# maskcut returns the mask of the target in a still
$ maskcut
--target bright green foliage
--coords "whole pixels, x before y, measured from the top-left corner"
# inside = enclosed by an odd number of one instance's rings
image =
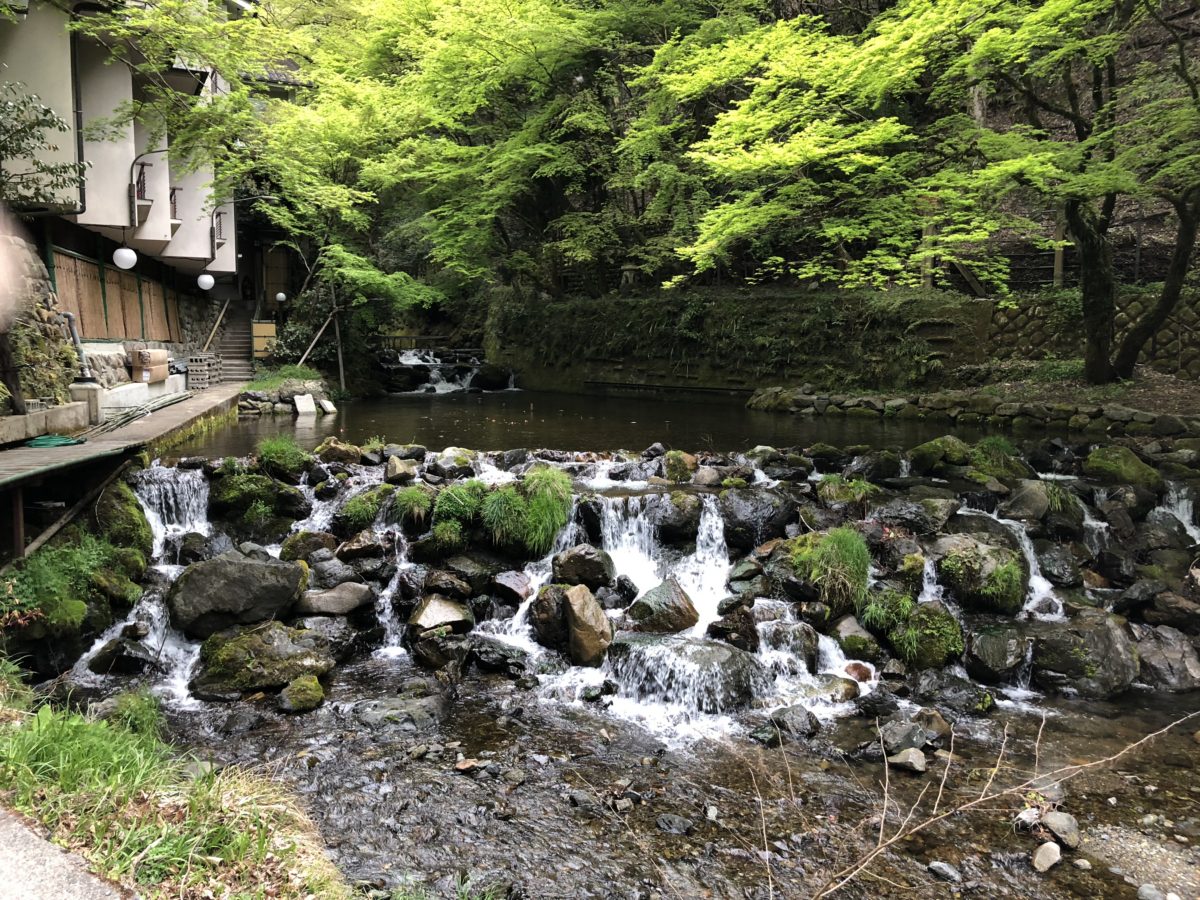
[[[146,689],[142,688],[120,694],[116,697],[115,709],[112,715],[112,720],[122,725],[130,731],[138,734],[156,737],[161,735],[164,725],[164,718],[158,699]]]
[[[70,127],[52,108],[42,103],[38,96],[27,92],[20,83],[0,82],[0,105],[5,111],[0,127],[0,202],[17,209],[33,207],[74,206],[72,199],[84,178],[87,163],[47,161],[53,155],[47,152],[67,140]]]
[[[862,535],[850,527],[838,527],[826,533],[809,533],[795,540],[792,550],[792,562],[798,575],[818,587],[821,600],[831,607],[831,615],[838,616],[861,605],[866,598],[871,560],[869,550]]]
[[[271,505],[260,499],[252,502],[247,508],[243,515],[243,519],[246,524],[257,527],[265,524],[273,517],[273,509]]]
[[[357,532],[371,527],[375,521],[385,500],[393,493],[394,489],[388,484],[366,490],[350,498],[339,510],[338,515],[343,518],[350,529]]]
[[[448,486],[439,492],[434,503],[433,511],[435,523],[449,520],[458,522],[465,526],[469,526],[479,514],[486,488],[481,482],[472,479],[465,482]]]
[[[257,373],[255,377],[247,386],[247,390],[258,391],[270,391],[278,388],[288,381],[321,381],[322,377],[320,372],[307,366],[289,364],[267,369]]]
[[[980,593],[988,599],[1000,610],[1014,612],[1022,607],[1025,596],[1025,576],[1021,565],[1014,559],[997,566],[985,579]]]
[[[300,447],[293,438],[286,434],[262,439],[257,445],[256,452],[260,467],[267,473],[295,482],[299,480],[300,476],[313,460],[312,455]]]
[[[404,523],[410,523],[415,526],[422,526],[433,509],[434,499],[432,492],[428,489],[419,485],[411,485],[397,491],[393,497],[391,508],[393,518]]]
[[[465,547],[465,540],[462,523],[453,519],[446,519],[435,524],[432,531],[434,542],[439,550],[445,554],[456,552]]]
[[[386,439],[379,435],[373,435],[361,444],[361,450],[365,452],[378,452],[383,450],[387,443]]]
[[[525,541],[528,550],[536,556],[542,556],[550,551],[560,530],[567,524],[571,509],[572,487],[570,477],[563,471],[550,467],[540,467],[532,470],[526,474],[522,485],[528,503],[527,522]]]
[[[983,438],[971,448],[969,457],[971,465],[977,470],[985,475],[997,478],[1032,478],[1033,470],[1019,458],[1017,448],[1008,440],[1002,436],[994,435]]]
[[[524,543],[528,526],[528,504],[525,498],[513,487],[509,485],[489,493],[483,500],[480,513],[481,520],[490,533],[493,543],[501,547],[515,546]]]
[[[676,484],[682,484],[691,480],[691,469],[688,464],[687,457],[682,451],[672,450],[665,453],[664,468],[667,479]]]
[[[133,548],[149,559],[153,549],[153,538],[149,523],[136,496],[130,486],[123,481],[118,480],[106,488],[95,503],[94,512],[97,534],[115,546]]]
[[[823,501],[828,504],[841,503],[853,503],[861,507],[871,497],[877,495],[880,491],[879,487],[863,479],[857,478],[846,479],[842,476],[837,474],[827,474],[822,476],[818,488],[818,494]]]
[[[917,605],[913,597],[909,594],[893,590],[886,590],[880,593],[865,595],[857,609],[857,616],[861,623],[867,628],[885,633],[899,625],[906,623]]]
[[[82,624],[88,610],[85,601],[92,588],[94,576],[111,564],[115,550],[111,544],[86,532],[80,532],[76,541],[43,548],[24,561],[11,576],[6,595],[0,598],[0,628],[31,622],[43,621],[52,628],[71,628]]]

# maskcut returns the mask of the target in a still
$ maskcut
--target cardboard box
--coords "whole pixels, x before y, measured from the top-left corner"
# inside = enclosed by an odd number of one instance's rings
[[[169,375],[169,365],[165,364],[150,366],[135,366],[132,370],[131,378],[134,383],[157,383],[166,381]]]
[[[139,368],[145,368],[168,364],[169,360],[169,351],[165,349],[140,349],[133,351],[132,357],[132,366]]]

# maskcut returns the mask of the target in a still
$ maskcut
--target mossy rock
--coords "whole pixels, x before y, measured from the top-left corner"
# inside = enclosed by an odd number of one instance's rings
[[[338,545],[338,539],[332,534],[325,532],[314,532],[302,530],[288,535],[282,543],[279,559],[286,561],[293,561],[304,560],[312,553],[322,549],[334,550]]]
[[[132,581],[138,581],[144,576],[148,566],[146,557],[137,549],[130,547],[115,547],[111,559],[114,567]]]
[[[940,579],[953,593],[959,602],[969,607],[1011,615],[1019,612],[1024,605],[1027,575],[1022,559],[1014,551],[985,544],[965,535],[948,535],[935,542],[933,552],[938,557],[937,570]]]
[[[216,478],[210,487],[209,500],[210,516],[231,521],[239,520],[246,524],[265,524],[266,520],[273,517],[301,518],[311,513],[311,505],[298,488],[283,485],[264,475],[245,473],[239,473]],[[253,510],[268,510],[268,516],[260,523],[247,522],[246,516]]]
[[[334,516],[332,528],[334,533],[343,537],[348,537],[372,526],[380,512],[386,500],[394,494],[395,486],[382,484],[371,488],[348,499]]]
[[[1165,487],[1163,478],[1157,471],[1142,461],[1128,448],[1117,446],[1107,446],[1094,449],[1083,462],[1083,470],[1086,475],[1108,484],[1129,484],[1143,487],[1155,493],[1162,493]]]
[[[313,451],[313,455],[323,462],[328,463],[356,464],[360,462],[362,455],[362,451],[360,447],[342,442],[333,436],[327,438]]]
[[[200,652],[201,672],[192,684],[193,691],[202,699],[226,699],[235,698],[245,692],[279,689],[305,675],[322,676],[333,668],[334,662],[326,641],[314,632],[286,627],[281,622],[273,621],[246,629],[235,628],[213,634],[202,643]]]
[[[889,633],[888,639],[894,650],[900,654],[909,665],[917,669],[937,668],[959,658],[965,649],[962,628],[954,617],[941,603],[935,602],[918,603],[906,622],[893,627]]]
[[[279,706],[282,711],[295,713],[311,711],[316,708],[324,701],[325,695],[323,688],[315,675],[301,675],[290,682],[284,687],[279,696]]]
[[[98,595],[108,602],[113,603],[126,607],[132,607],[140,598],[142,593],[141,588],[122,572],[104,568],[90,573],[90,589],[94,596]]]
[[[941,465],[965,466],[970,462],[971,448],[960,439],[951,435],[945,435],[913,448],[909,453],[913,471],[919,474],[928,474],[935,471]]]
[[[142,555],[143,560],[149,557],[153,550],[153,536],[149,523],[135,494],[130,486],[121,480],[112,484],[102,492],[95,505],[94,516],[98,534],[116,547],[132,549]]]

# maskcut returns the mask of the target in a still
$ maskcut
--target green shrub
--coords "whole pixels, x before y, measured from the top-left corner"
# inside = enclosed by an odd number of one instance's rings
[[[435,524],[432,533],[434,541],[440,551],[447,554],[459,551],[465,546],[465,541],[462,524],[454,519],[447,519]]]
[[[505,486],[486,495],[481,505],[480,516],[483,523],[490,533],[493,543],[504,548],[524,543],[528,524],[528,502],[511,486]]]
[[[341,508],[338,514],[342,517],[349,528],[357,532],[371,527],[375,521],[386,498],[391,495],[394,490],[389,484],[369,489],[350,498]]]
[[[256,453],[261,468],[267,473],[297,480],[313,459],[312,455],[300,447],[292,437],[283,435],[261,439],[257,446]]]
[[[1024,573],[1020,564],[1015,561],[1009,561],[995,568],[985,580],[980,592],[1000,610],[1015,612],[1023,607],[1025,594]]]
[[[792,562],[799,575],[817,587],[821,598],[838,616],[850,609],[859,607],[865,600],[868,587],[871,557],[863,536],[850,527],[838,527],[824,534],[817,533],[801,536],[793,545]]]
[[[217,470],[217,474],[223,477],[233,476],[241,473],[245,470],[237,458],[230,456],[225,456]]]
[[[728,477],[722,480],[722,489],[738,489],[747,487],[748,483],[745,479],[734,477]]]
[[[273,507],[263,500],[257,499],[250,504],[243,515],[243,519],[248,525],[255,526],[261,526],[267,523],[273,516]]]
[[[360,445],[360,449],[364,452],[378,452],[383,450],[387,443],[386,439],[379,435],[373,435]]]
[[[246,390],[257,391],[268,391],[277,389],[287,381],[319,381],[323,379],[320,372],[307,366],[290,364],[262,371],[246,386]]]
[[[107,487],[96,501],[93,512],[96,525],[96,533],[113,546],[129,547],[137,550],[148,558],[153,550],[153,535],[141,505],[131,487],[123,481],[116,481]]]
[[[676,484],[682,484],[691,481],[691,470],[688,464],[686,455],[682,451],[672,450],[666,453],[664,461],[664,469],[667,479]]]
[[[1049,510],[1055,513],[1063,513],[1074,508],[1074,499],[1070,492],[1057,483],[1047,482],[1045,487]]]
[[[473,479],[466,482],[450,485],[439,492],[433,506],[434,522],[453,521],[469,526],[479,514],[485,488],[480,482]]]
[[[538,556],[544,555],[550,551],[559,532],[568,522],[571,508],[572,486],[570,477],[563,471],[550,467],[540,467],[532,470],[524,476],[523,489],[528,503],[525,545],[531,553]]]
[[[132,732],[156,737],[161,735],[164,724],[164,718],[158,699],[146,689],[141,689],[125,692],[116,697],[115,709],[111,718]]]
[[[867,628],[881,632],[886,632],[907,621],[916,607],[916,600],[909,594],[889,589],[881,592],[865,596],[857,608],[857,615],[861,623]]]
[[[818,488],[818,495],[826,504],[839,503],[853,503],[862,507],[866,500],[880,492],[879,487],[863,479],[857,478],[846,479],[837,474],[822,475]]]
[[[983,438],[970,449],[970,464],[984,475],[1000,478],[1029,478],[1033,472],[1019,457],[1019,451],[1010,441],[1001,436],[995,435]]]
[[[70,628],[80,626],[88,612],[85,600],[92,587],[94,574],[108,566],[114,556],[114,547],[106,541],[81,530],[76,543],[65,543],[42,548],[18,566],[9,579],[5,593],[0,598],[0,628],[35,621],[44,621],[53,628]]]
[[[412,524],[419,527],[423,526],[433,507],[434,502],[432,492],[428,489],[419,485],[411,485],[396,492],[392,501],[392,516],[395,521]]]

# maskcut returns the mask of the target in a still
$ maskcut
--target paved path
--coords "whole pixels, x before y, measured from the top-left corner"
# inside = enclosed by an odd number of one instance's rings
[[[15,815],[0,809],[0,900],[128,900],[133,894],[87,871],[87,864],[81,857],[49,842]]]
[[[146,416],[130,424],[81,444],[54,448],[36,448],[20,447],[0,452],[0,486],[13,485],[82,463],[139,449],[174,431],[186,427],[199,418],[234,403],[244,386],[239,383],[222,384]]]

